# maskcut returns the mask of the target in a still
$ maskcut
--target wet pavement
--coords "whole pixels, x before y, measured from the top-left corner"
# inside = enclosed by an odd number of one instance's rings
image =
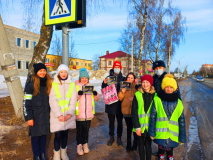
[[[213,147],[213,89],[204,85],[204,84],[197,82],[191,79],[189,80],[191,83],[191,93],[192,91],[191,98],[191,107],[195,113],[195,116],[197,120],[198,127],[198,131],[200,139],[202,150],[201,149],[203,155],[201,155],[201,159],[206,159],[208,160],[213,159],[213,151],[212,153]]]

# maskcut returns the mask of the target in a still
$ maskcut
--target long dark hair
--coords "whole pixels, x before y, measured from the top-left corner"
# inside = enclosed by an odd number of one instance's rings
[[[133,75],[134,79],[136,79],[136,77],[133,72],[129,72],[126,77],[125,80],[126,81],[129,75]]]
[[[37,74],[33,74],[35,75],[32,75],[31,79],[34,83],[34,91],[33,96],[35,96],[39,93],[40,87],[40,80]],[[46,90],[47,95],[49,96],[52,85],[52,80],[49,74],[47,73],[45,77],[47,78],[47,82],[45,83],[47,83]]]

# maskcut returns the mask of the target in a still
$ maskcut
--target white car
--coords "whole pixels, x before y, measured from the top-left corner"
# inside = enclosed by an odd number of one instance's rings
[[[204,82],[206,80],[202,77],[198,77],[196,81],[199,82]]]

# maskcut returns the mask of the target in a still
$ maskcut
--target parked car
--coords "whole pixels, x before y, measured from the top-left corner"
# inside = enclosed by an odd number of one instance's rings
[[[205,81],[204,77],[197,77],[197,80],[195,81],[200,82],[204,82]]]

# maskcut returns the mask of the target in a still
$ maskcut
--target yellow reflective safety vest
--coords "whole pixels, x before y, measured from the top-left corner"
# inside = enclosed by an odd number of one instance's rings
[[[171,140],[176,142],[179,143],[179,124],[178,120],[181,115],[183,111],[183,105],[181,100],[179,99],[176,107],[172,114],[171,118],[169,120],[168,118],[163,107],[163,105],[161,99],[157,96],[155,96],[154,99],[155,104],[157,113],[156,124],[156,134],[155,139],[168,139],[170,138]]]
[[[70,101],[74,87],[75,87],[75,83],[73,82],[70,83],[70,86],[65,98],[66,99],[62,98],[62,97],[59,90],[59,86],[58,86],[59,84],[55,82],[52,82],[52,86],[56,94],[57,101],[62,112],[63,114],[65,110],[68,111],[69,107]]]
[[[144,133],[145,129],[146,129],[148,133],[148,129],[150,118],[151,108],[153,101],[151,103],[147,112],[148,113],[145,113],[144,108],[144,102],[142,93],[139,91],[138,90],[135,94],[138,104],[138,113],[139,121],[142,133]],[[136,132],[136,129],[134,128],[133,127],[133,131]]]
[[[76,103],[76,106],[75,115],[78,115],[79,113],[79,99]],[[95,105],[94,96],[92,93],[92,102],[93,110],[93,114],[95,114]],[[76,85],[76,88],[78,94],[79,89],[79,85]]]

